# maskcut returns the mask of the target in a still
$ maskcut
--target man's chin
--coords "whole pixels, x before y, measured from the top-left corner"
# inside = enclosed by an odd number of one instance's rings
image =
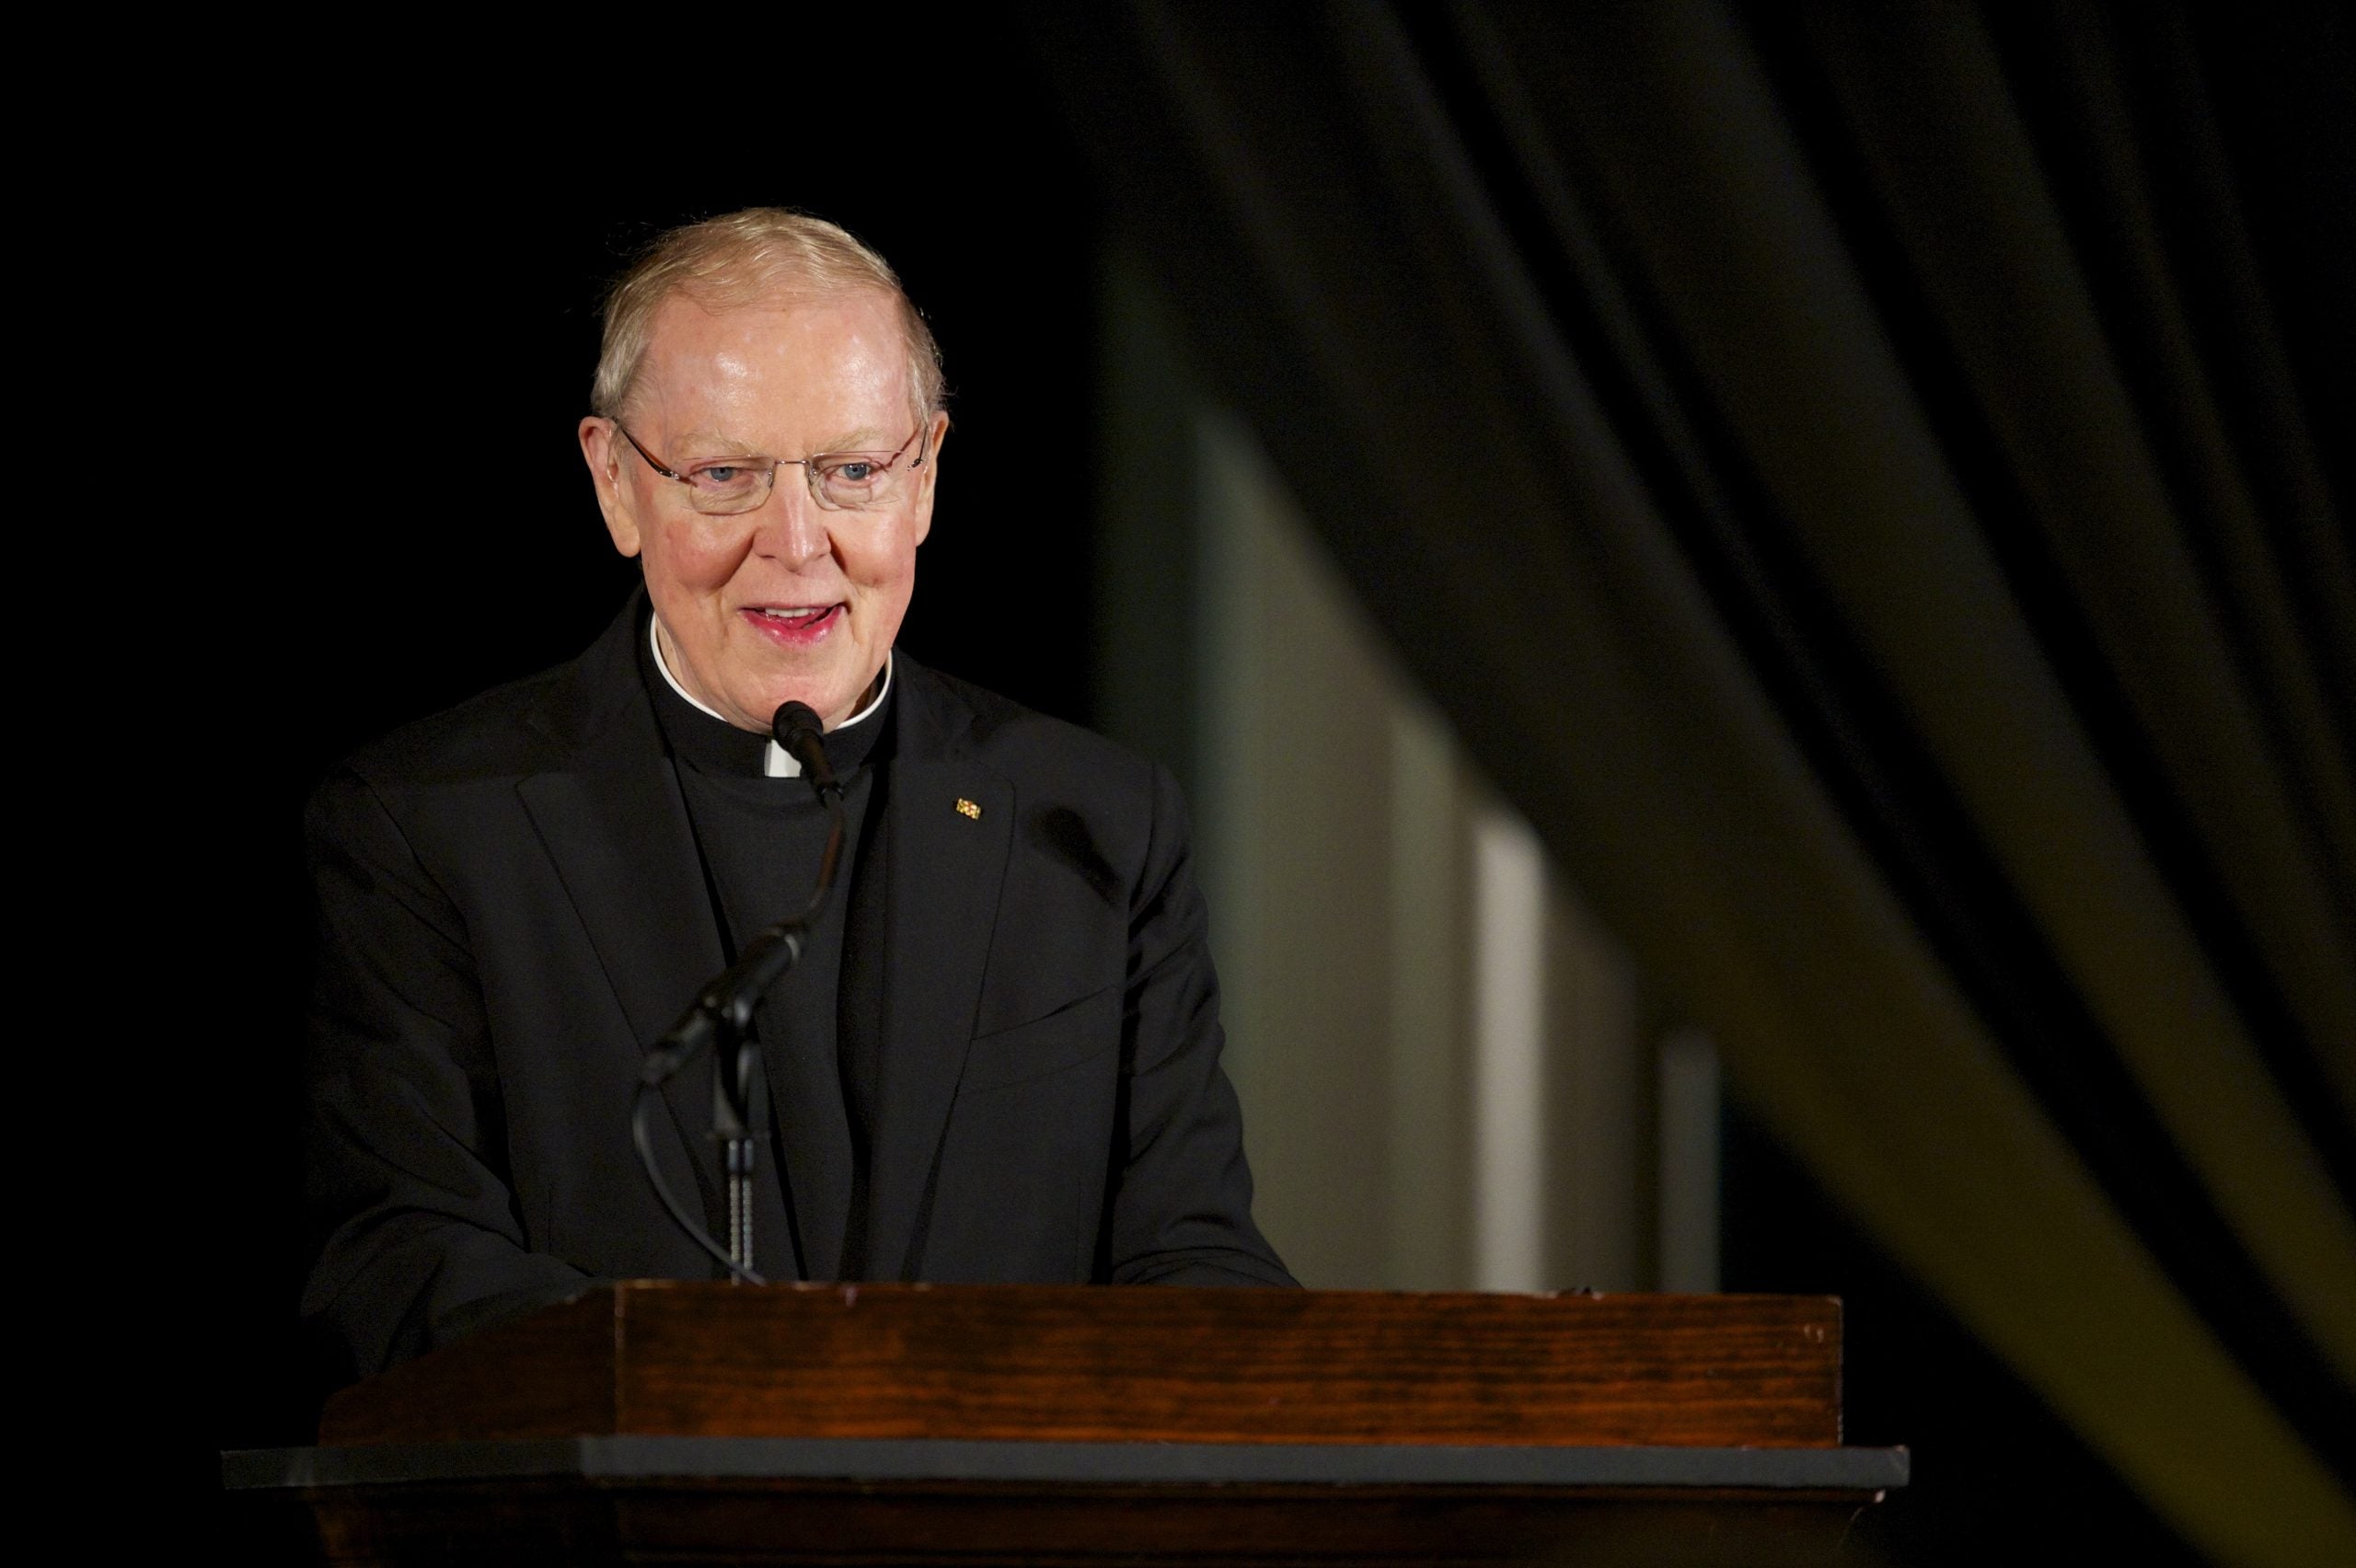
[[[758,693],[747,693],[749,700],[743,705],[757,718],[750,727],[768,732],[778,711],[788,702],[801,702],[818,715],[825,730],[832,730],[859,711],[872,694],[865,688],[846,689],[847,683],[840,681],[816,682],[799,680],[765,686]]]

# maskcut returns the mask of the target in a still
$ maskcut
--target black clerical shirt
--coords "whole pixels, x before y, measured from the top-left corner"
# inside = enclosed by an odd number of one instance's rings
[[[869,1158],[879,1073],[886,847],[877,832],[890,748],[892,699],[825,738],[828,762],[844,789],[845,834],[833,896],[811,929],[802,958],[760,1002],[754,1018],[767,1093],[754,1097],[768,1168],[756,1183],[756,1261],[773,1277],[780,1272],[779,1246],[790,1237],[796,1273],[804,1279],[860,1279],[864,1273]],[[764,776],[768,738],[737,729],[687,701],[656,665],[649,639],[640,639],[640,665],[681,785],[722,943],[731,962],[761,929],[806,905],[816,880],[830,822],[806,778]]]

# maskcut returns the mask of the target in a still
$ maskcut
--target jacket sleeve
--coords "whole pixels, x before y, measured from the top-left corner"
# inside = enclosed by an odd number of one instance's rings
[[[1131,903],[1123,1047],[1126,1104],[1122,1124],[1126,1159],[1117,1171],[1108,1236],[1110,1278],[1120,1283],[1288,1286],[1296,1284],[1251,1218],[1253,1183],[1244,1153],[1240,1105],[1219,1061],[1224,1041],[1204,901],[1194,878],[1189,825],[1181,792],[1166,768],[1153,767],[1151,830],[1143,870]]]
[[[347,1377],[365,1376],[498,1320],[580,1292],[588,1277],[558,1259],[531,1252],[505,1176],[504,1122],[480,989],[463,917],[373,788],[347,770],[323,784],[306,813],[306,842],[318,919],[317,967],[307,1040],[308,1114],[305,1140],[305,1214],[318,1260],[304,1287],[303,1314]]]

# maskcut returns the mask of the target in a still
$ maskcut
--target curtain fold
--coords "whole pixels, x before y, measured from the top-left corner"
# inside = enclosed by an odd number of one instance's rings
[[[1738,39],[1692,12],[1618,12],[1615,29],[1524,27],[1509,55],[1561,83],[1565,138],[1583,137],[1675,341],[1737,447],[1720,461],[1749,465],[1763,490],[1750,528],[1787,527],[1939,776],[1947,783],[2074,991],[2214,1203],[2343,1380],[2356,1379],[2356,1228],[2242,1021],[2134,813],[2119,796],[1943,453],[1819,202]],[[1918,37],[1874,53],[1921,62],[1874,144],[1886,149],[1931,142],[1954,157],[1920,157],[1907,193],[1949,225],[1988,210],[2013,213],[2017,233],[1937,234],[1919,245],[1921,267],[1950,286],[1938,319],[1967,324],[1964,368],[1994,421],[2015,490],[2073,559],[2064,565],[2109,666],[2143,693],[2157,748],[2207,806],[2209,836],[2280,934],[2266,951],[2299,950],[2317,1004],[2308,1038],[2334,1041],[2350,974],[2314,845],[2304,843],[2170,509],[2021,138],[2012,137],[1991,54],[1951,13],[1941,49]],[[1853,71],[1895,98],[1889,72]],[[1954,858],[1961,827],[1950,825],[1939,850]],[[1926,94],[1920,77],[1962,78]]]
[[[2345,1436],[2356,1411],[2356,1248],[2347,1147],[2356,1108],[2356,974],[2345,515],[2272,280],[2238,215],[2235,163],[2183,17],[2124,40],[2091,11],[1987,20],[1961,6],[1822,6],[1772,33],[1706,0],[1623,8],[1457,7],[1409,20],[1369,0],[1300,17],[1132,3],[1099,25],[1036,13],[1082,133],[1202,352],[1407,662],[1646,971],[1717,1038],[1737,1080],[1825,1184],[2189,1539],[2220,1559],[2291,1564],[2356,1550]]]
[[[1840,98],[1914,271],[1946,329],[1952,356],[1994,432],[2037,543],[2057,569],[2186,825],[2177,852],[2201,857],[2304,1037],[2337,1045],[2322,1055],[2343,1120],[2356,1113],[2356,953],[2327,836],[2315,832],[2346,791],[2345,751],[2323,712],[2320,684],[2297,649],[2275,646],[2284,679],[2264,684],[2284,719],[2271,727],[2262,720],[2263,662],[2243,660],[2214,588],[2237,587],[2230,571],[2203,571],[2189,528],[2229,552],[2242,531],[2233,462],[2211,435],[2204,388],[2189,375],[2142,400],[2163,423],[2146,425],[2113,343],[2131,344],[2162,378],[2192,366],[2165,363],[2172,323],[2158,254],[2130,247],[2144,275],[2099,291],[2079,263],[2026,129],[2013,113],[1993,44],[1958,10],[1923,26],[1919,12],[1826,6],[1814,14]],[[2300,799],[2274,735],[2311,714],[2312,755],[2332,762],[2313,811]],[[2126,142],[2119,106],[2081,91],[2090,145]],[[2096,189],[2125,207],[2138,195],[2132,169],[2113,167]],[[2264,555],[2246,549],[2234,556],[2269,605]],[[1877,63],[1895,57],[1915,63],[1900,94]],[[2171,502],[2163,451],[2186,478],[2183,509]],[[2087,27],[2069,30],[2083,56],[2099,46],[2083,38],[2101,16],[2090,10]],[[2108,301],[2119,329],[2106,333],[2096,304]],[[2087,68],[2086,80],[2109,85],[2104,70]]]

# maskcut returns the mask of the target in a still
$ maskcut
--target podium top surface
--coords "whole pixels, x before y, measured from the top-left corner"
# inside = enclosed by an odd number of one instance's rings
[[[874,1483],[975,1482],[1018,1485],[1337,1486],[1640,1489],[1700,1488],[1753,1491],[1880,1492],[1908,1484],[1911,1456],[1903,1448],[1816,1447],[1562,1447],[988,1442],[954,1440],[798,1439],[612,1436],[520,1442],[398,1445],[231,1451],[224,1455],[224,1486],[237,1491],[488,1481],[578,1480],[613,1483],[692,1479]]]
[[[605,1436],[1518,1447],[1830,1447],[1840,1444],[1841,1305],[1828,1297],[1426,1294],[1124,1286],[735,1286],[695,1282],[625,1282],[496,1328],[341,1391],[328,1403],[323,1445],[507,1442]]]

